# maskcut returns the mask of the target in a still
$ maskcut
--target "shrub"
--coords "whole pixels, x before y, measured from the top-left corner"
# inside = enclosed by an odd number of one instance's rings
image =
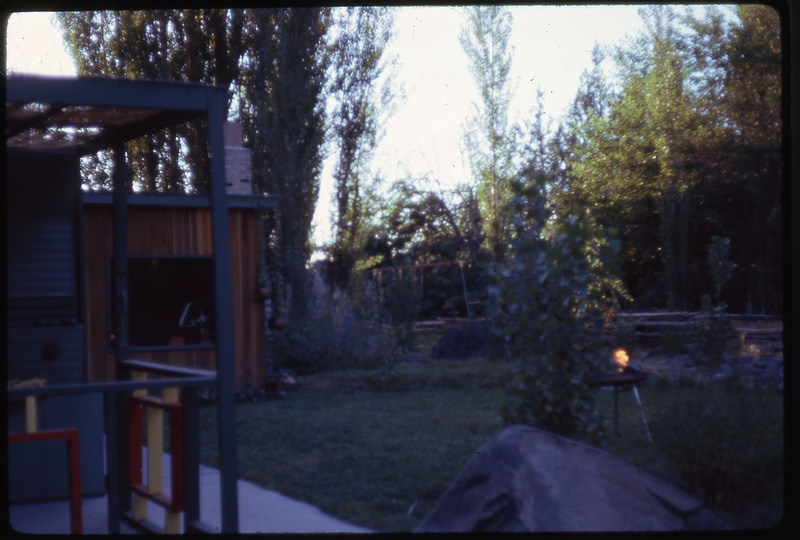
[[[315,282],[313,304],[307,311],[307,316],[298,321],[293,321],[284,329],[274,334],[273,351],[276,369],[287,368],[302,373],[310,373],[333,369],[391,366],[397,348],[395,335],[384,331],[373,313],[364,307],[364,298],[357,303],[344,294],[328,290],[318,277]]]
[[[703,295],[702,300],[703,315],[697,321],[697,348],[703,359],[715,366],[719,364],[727,350],[728,340],[733,328],[729,320],[725,317],[726,309],[726,304],[722,301],[715,309],[708,295]]]
[[[390,322],[396,345],[401,351],[409,351],[414,348],[416,336],[414,330],[420,301],[418,288],[413,273],[409,271],[403,272],[397,269],[392,269],[381,286],[380,303],[381,320]]]
[[[701,297],[703,314],[697,324],[697,332],[698,350],[705,359],[714,365],[718,365],[726,351],[728,338],[732,331],[732,326],[725,316],[727,307],[725,302],[721,301],[721,290],[730,277],[735,266],[729,259],[729,253],[730,239],[713,236],[708,249],[707,263],[714,285],[714,304],[708,294]]]
[[[545,178],[523,178],[527,183],[518,182],[514,185],[512,262],[496,274],[497,284],[488,288],[492,302],[491,313],[496,332],[504,337],[509,353],[518,363],[515,378],[508,390],[508,398],[503,411],[506,421],[532,424],[556,433],[597,442],[603,439],[603,423],[593,406],[594,393],[590,386],[590,376],[608,361],[602,334],[605,313],[613,309],[616,298],[627,293],[609,271],[609,263],[614,251],[602,228],[588,216],[556,216],[546,207]]]

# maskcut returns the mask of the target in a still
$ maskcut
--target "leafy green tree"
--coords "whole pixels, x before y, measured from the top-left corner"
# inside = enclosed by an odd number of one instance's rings
[[[731,236],[731,258],[736,264],[728,290],[729,300],[742,310],[780,310],[780,177],[782,165],[780,107],[780,44],[778,15],[766,6],[744,7],[738,11],[741,23],[732,22],[716,9],[679,12],[676,8],[655,5],[642,12],[647,29],[631,47],[615,49],[616,71],[613,77],[602,75],[597,57],[592,71],[586,73],[572,111],[556,141],[563,156],[563,181],[550,191],[562,213],[590,207],[600,223],[620,229],[622,242],[623,278],[643,308],[671,303],[675,307],[697,306],[697,299],[713,286],[705,265],[706,247],[712,236]]]
[[[77,64],[79,75],[103,75],[116,77],[162,79],[198,82],[229,87],[239,74],[239,64],[243,51],[244,14],[239,10],[206,9],[202,10],[102,11],[74,12],[60,12],[58,17]],[[163,191],[204,191],[207,187],[207,138],[203,123],[191,122],[130,143],[128,147],[133,174],[143,189]],[[102,155],[92,160],[102,168],[87,175],[97,187],[107,187],[109,160]]]
[[[482,297],[486,282],[485,266],[493,257],[482,247],[483,237],[476,197],[466,185],[453,191],[446,191],[425,185],[425,180],[397,181],[393,186],[382,218],[381,237],[385,239],[387,250],[380,266],[451,263],[461,263],[461,268],[453,266],[427,268],[421,271],[422,290],[420,310],[421,315],[431,317],[446,314],[464,316],[469,314],[466,309],[464,288],[468,290],[469,298],[475,300]]]
[[[729,255],[730,238],[713,236],[708,248],[707,262],[714,286],[714,293],[713,304],[711,297],[706,294],[702,296],[701,302],[703,313],[697,323],[698,348],[702,356],[717,366],[721,360],[726,350],[727,342],[733,327],[730,322],[725,316],[727,309],[727,304],[721,300],[721,290],[730,277],[734,267]]]
[[[368,217],[363,199],[371,174],[370,157],[380,138],[382,121],[390,112],[396,93],[389,69],[394,61],[386,57],[386,48],[391,38],[393,13],[389,8],[371,7],[349,7],[333,10],[335,34],[329,44],[331,59],[329,69],[329,98],[333,104],[329,117],[332,147],[337,159],[333,175],[335,186],[335,220],[333,224],[335,239],[330,251],[333,262],[333,281],[342,289],[349,284],[350,274],[367,239],[365,234]]]
[[[509,389],[504,414],[507,421],[532,424],[556,433],[598,442],[603,438],[603,422],[594,409],[590,377],[609,360],[602,336],[605,312],[617,308],[616,293],[626,294],[609,272],[616,244],[609,241],[604,230],[588,215],[556,215],[547,205],[546,178],[526,172],[515,185],[512,251],[514,256],[507,265],[497,270],[497,284],[490,288],[492,318],[497,332],[504,336],[510,355],[517,363],[515,379]]]
[[[506,7],[485,5],[466,8],[466,23],[460,35],[460,42],[469,60],[469,68],[475,80],[480,96],[474,115],[468,121],[465,141],[472,167],[487,245],[497,262],[503,259],[507,251],[510,234],[510,219],[509,206],[512,195],[510,185],[516,169],[517,129],[508,121],[508,109],[513,93],[510,75],[512,49],[509,44],[512,22],[511,14]]]
[[[290,322],[302,319],[309,305],[310,283],[306,267],[311,255],[310,234],[315,205],[318,196],[325,130],[324,89],[327,58],[324,52],[325,36],[330,24],[329,11],[321,8],[272,8],[255,10],[250,15],[247,56],[240,83],[242,97],[240,114],[247,139],[246,143],[253,151],[253,182],[257,191],[279,195],[281,207],[279,215],[268,222],[267,228],[277,231],[271,264],[275,269],[281,298],[286,297]]]
[[[733,26],[729,45],[726,49],[729,68],[726,74],[723,102],[729,118],[732,140],[726,141],[734,175],[733,187],[741,204],[729,214],[726,225],[733,242],[731,250],[739,269],[739,275],[732,276],[732,287],[746,291],[748,310],[778,313],[782,310],[783,264],[781,242],[783,195],[782,191],[784,127],[782,121],[782,74],[781,27],[778,12],[768,5],[741,5],[736,8],[741,23]]]

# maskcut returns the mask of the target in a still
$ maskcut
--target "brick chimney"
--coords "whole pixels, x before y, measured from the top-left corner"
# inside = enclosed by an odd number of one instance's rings
[[[252,195],[251,174],[251,150],[242,146],[243,139],[241,122],[224,122],[225,168],[226,189],[228,194],[241,195]]]

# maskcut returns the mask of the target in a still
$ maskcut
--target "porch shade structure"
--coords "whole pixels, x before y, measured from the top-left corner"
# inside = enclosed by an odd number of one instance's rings
[[[219,422],[218,441],[221,484],[221,533],[238,533],[237,468],[234,398],[234,349],[232,320],[230,248],[224,161],[223,125],[226,115],[227,88],[180,82],[92,77],[73,78],[9,75],[6,80],[6,147],[30,150],[72,151],[81,156],[107,149],[114,150],[115,265],[114,272],[118,298],[114,303],[115,319],[123,330],[129,317],[126,295],[127,222],[126,196],[128,176],[123,145],[128,141],[186,121],[206,118],[207,123],[209,156],[209,189],[216,317],[216,382]],[[128,360],[123,331],[122,341],[117,349],[117,360]]]

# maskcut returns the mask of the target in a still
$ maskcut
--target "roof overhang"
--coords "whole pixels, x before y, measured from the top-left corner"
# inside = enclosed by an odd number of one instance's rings
[[[49,77],[26,75],[9,75],[6,80],[6,147],[33,150],[69,150],[82,155],[117,146],[129,140],[160,131],[170,126],[201,118],[207,115],[211,94],[227,92],[224,88],[193,83],[153,80],[138,80],[97,77]]]
[[[140,193],[131,193],[127,195],[127,206],[132,207],[158,207],[181,208],[210,208],[210,197],[205,193],[188,194],[178,193],[164,193],[142,192]],[[271,195],[245,195],[227,194],[227,207],[231,209],[240,208],[258,210],[273,210],[278,208],[278,197]],[[113,204],[113,195],[109,192],[82,192],[80,201],[85,205],[109,206]]]

